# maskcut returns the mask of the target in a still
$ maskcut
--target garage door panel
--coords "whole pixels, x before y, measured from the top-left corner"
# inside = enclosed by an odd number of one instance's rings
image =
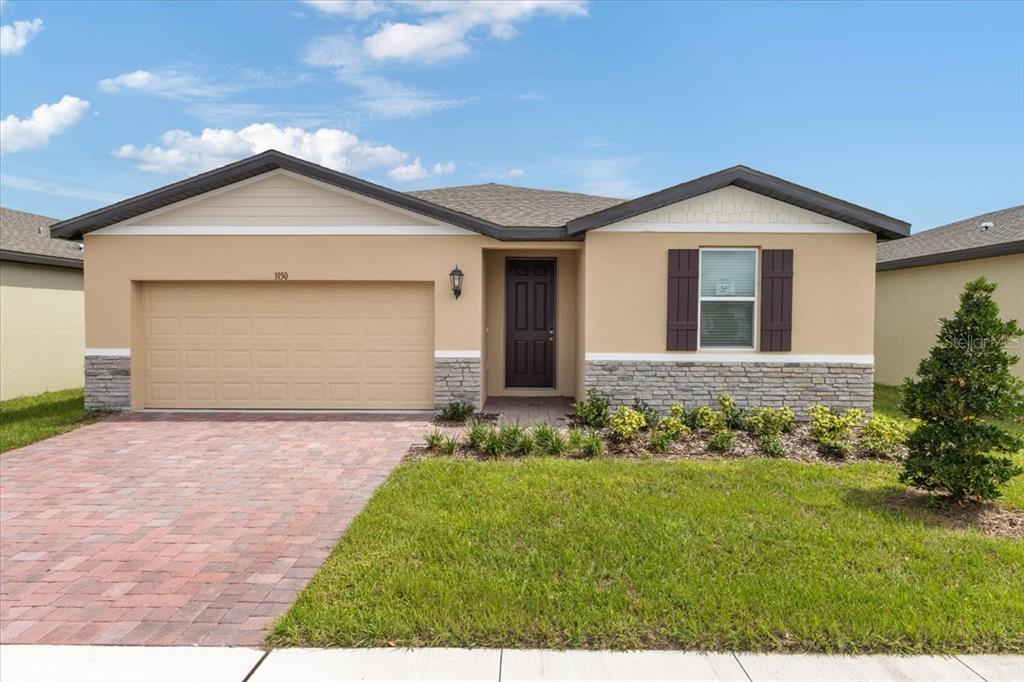
[[[142,393],[146,407],[255,408],[431,408],[433,401],[433,293],[429,284],[345,283],[287,283],[148,283],[143,289],[143,352]]]

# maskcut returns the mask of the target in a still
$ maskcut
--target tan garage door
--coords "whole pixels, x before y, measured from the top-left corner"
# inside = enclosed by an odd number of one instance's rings
[[[433,399],[433,333],[432,290],[430,284],[261,282],[257,283],[146,283],[142,292],[142,348],[141,387],[145,408],[372,408],[432,408]]]

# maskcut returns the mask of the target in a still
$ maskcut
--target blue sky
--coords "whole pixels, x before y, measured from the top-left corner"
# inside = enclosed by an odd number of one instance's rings
[[[482,4],[350,2],[107,3],[4,1],[0,18],[0,116],[3,120],[0,195],[3,206],[66,218],[272,146],[401,190],[495,181],[631,198],[740,162],[909,221],[919,230],[1024,202],[1024,3],[765,3],[519,2]]]

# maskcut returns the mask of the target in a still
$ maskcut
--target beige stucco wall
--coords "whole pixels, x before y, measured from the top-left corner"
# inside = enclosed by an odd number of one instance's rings
[[[0,400],[47,391],[83,386],[84,320],[82,270],[16,263],[0,261]]]
[[[952,316],[958,306],[959,297],[965,283],[983,275],[999,285],[994,297],[999,306],[1002,318],[1014,318],[1024,324],[1024,253],[1006,256],[887,271],[877,273],[877,296],[875,333],[876,376],[878,383],[897,384],[915,373],[917,366],[935,343],[939,318]],[[1017,376],[1024,377],[1024,359],[1015,365],[1013,371]],[[1017,341],[1014,351],[1022,357],[1022,343]]]
[[[566,250],[534,250],[509,249],[486,251],[484,256],[485,270],[485,334],[486,342],[484,379],[487,396],[542,396],[547,395],[574,396],[577,390],[578,353],[577,326],[579,309],[576,292],[578,280],[577,273],[578,251]],[[534,258],[555,258],[556,299],[555,372],[555,387],[551,389],[506,388],[504,367],[506,312],[506,261],[507,257]]]
[[[696,233],[609,232],[598,229],[588,234],[585,253],[586,352],[666,353],[667,250],[727,246],[794,250],[793,354],[871,354],[873,345],[875,237],[874,233],[830,234]]]

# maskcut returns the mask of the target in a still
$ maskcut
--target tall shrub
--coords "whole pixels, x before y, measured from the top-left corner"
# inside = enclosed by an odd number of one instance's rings
[[[1018,360],[1005,349],[1009,342],[1024,336],[1024,331],[1015,320],[1004,321],[1000,319],[998,306],[991,297],[997,286],[982,277],[967,284],[960,297],[960,306],[952,319],[941,319],[937,343],[918,366],[916,378],[904,381],[902,404],[904,412],[923,421],[907,441],[909,452],[900,478],[903,483],[943,493],[956,501],[967,497],[990,499],[1000,496],[999,486],[1024,471],[1004,455],[1024,448],[1024,440],[1007,432],[990,419],[1015,419],[1024,415],[1024,382],[1011,374],[1010,367]]]

